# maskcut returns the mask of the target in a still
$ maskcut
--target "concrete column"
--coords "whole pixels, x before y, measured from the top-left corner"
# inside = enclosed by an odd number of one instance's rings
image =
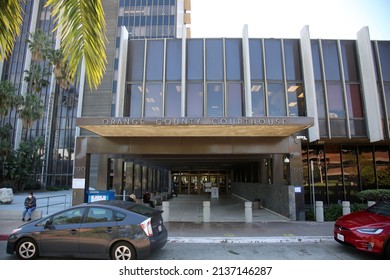
[[[350,202],[348,201],[342,201],[342,207],[343,215],[346,215],[350,213],[351,212],[350,207]]]
[[[252,223],[252,202],[245,202],[245,223]]]
[[[165,211],[162,213],[163,221],[165,222],[169,222],[169,214],[170,216],[169,209],[169,201],[163,201],[162,204],[162,211]]]
[[[207,223],[210,222],[210,201],[203,201],[203,222]]]
[[[324,222],[324,215],[323,202],[321,201],[316,201],[316,221],[319,222]]]

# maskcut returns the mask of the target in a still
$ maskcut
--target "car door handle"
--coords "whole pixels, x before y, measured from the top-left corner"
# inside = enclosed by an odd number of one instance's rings
[[[112,227],[107,227],[106,232],[112,233],[111,232],[113,231]]]
[[[72,233],[73,235],[77,234],[78,230],[74,229],[73,229],[69,231],[71,235]]]

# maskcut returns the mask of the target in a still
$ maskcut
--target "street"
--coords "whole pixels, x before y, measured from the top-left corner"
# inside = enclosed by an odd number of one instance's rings
[[[380,257],[356,251],[350,248],[345,247],[334,241],[316,243],[310,242],[295,243],[297,242],[275,243],[255,243],[251,244],[225,243],[179,243],[169,242],[159,251],[154,253],[148,260],[204,260],[208,259],[213,260],[380,260]],[[14,256],[6,254],[6,241],[0,241],[0,260],[15,260],[18,259]],[[39,258],[46,261],[49,258]]]

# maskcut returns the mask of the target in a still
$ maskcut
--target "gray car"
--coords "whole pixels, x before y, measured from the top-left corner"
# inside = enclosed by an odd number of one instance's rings
[[[147,258],[153,251],[161,249],[167,243],[168,233],[161,215],[163,211],[127,201],[113,200],[104,200],[81,204],[40,219],[24,224],[14,230],[7,240],[7,254],[14,254],[21,259],[34,259],[40,256],[46,256],[70,258],[77,257],[81,258],[127,260]]]

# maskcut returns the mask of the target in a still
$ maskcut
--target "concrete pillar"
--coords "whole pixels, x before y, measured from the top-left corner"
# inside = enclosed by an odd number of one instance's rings
[[[169,222],[169,201],[163,201],[162,204],[162,211],[165,211],[162,213],[163,221],[165,222]]]
[[[342,201],[342,207],[343,215],[347,215],[348,214],[351,212],[350,206],[350,202],[348,201]]]
[[[369,207],[377,203],[374,201],[367,201],[367,206]]]
[[[210,201],[203,201],[203,222],[207,223],[210,222]]]
[[[321,201],[316,201],[316,221],[319,222],[324,222],[324,215],[323,202]]]
[[[252,223],[252,202],[245,202],[245,223]]]

